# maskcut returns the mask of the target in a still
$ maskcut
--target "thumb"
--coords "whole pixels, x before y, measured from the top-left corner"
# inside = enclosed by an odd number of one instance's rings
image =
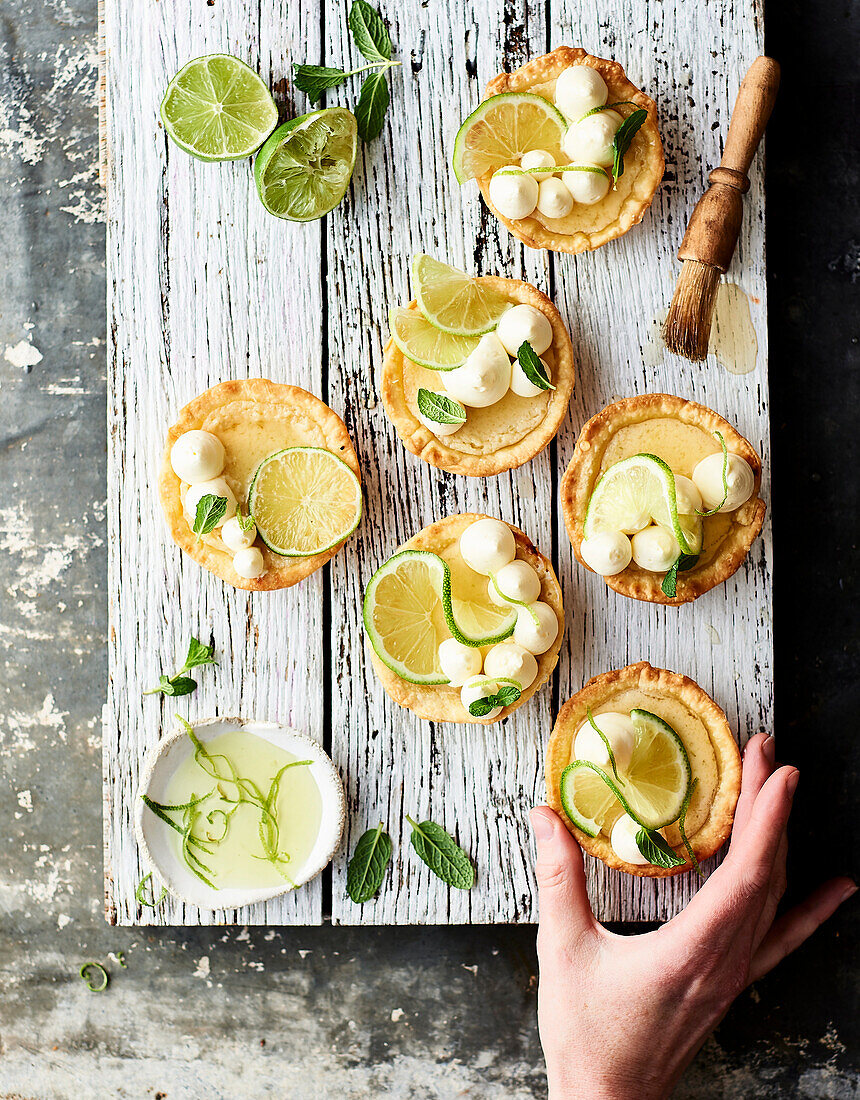
[[[539,916],[540,930],[551,939],[562,936],[577,935],[595,924],[586,888],[583,858],[580,847],[554,811],[549,806],[538,806],[531,811],[530,820],[537,847],[535,870],[539,894]]]

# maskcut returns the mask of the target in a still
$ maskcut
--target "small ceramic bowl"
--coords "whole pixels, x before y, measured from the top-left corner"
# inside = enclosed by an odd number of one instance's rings
[[[135,802],[134,819],[135,836],[144,862],[171,894],[183,901],[204,909],[215,910],[236,908],[268,900],[288,892],[293,888],[289,883],[261,888],[233,888],[211,889],[191,872],[179,855],[169,828],[147,808],[140,795],[146,794],[155,801],[165,802],[170,782],[177,769],[193,752],[193,745],[183,727],[168,734],[148,751],[143,762],[139,795]],[[345,822],[345,795],[340,777],[331,759],[315,741],[284,725],[224,717],[197,721],[193,725],[196,736],[205,744],[222,734],[240,728],[299,758],[312,760],[310,772],[319,789],[322,802],[322,818],[316,842],[304,863],[290,868],[290,875],[297,888],[315,877],[330,863],[340,844]]]

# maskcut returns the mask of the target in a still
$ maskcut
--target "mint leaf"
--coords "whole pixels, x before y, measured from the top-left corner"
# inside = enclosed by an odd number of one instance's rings
[[[648,111],[640,108],[629,115],[616,132],[613,141],[614,157],[612,171],[613,180],[617,180],[624,172],[623,159],[630,146],[635,135],[648,117]]]
[[[178,672],[171,677],[164,674],[160,676],[157,686],[142,693],[145,695],[159,693],[169,696],[182,696],[190,694],[197,688],[197,682],[184,674],[192,668],[208,664],[217,664],[214,655],[214,645],[206,645],[199,641],[196,637],[192,636],[189,645],[185,662]]]
[[[227,498],[206,493],[198,502],[192,530],[198,537],[210,533],[224,516],[227,508]]]
[[[511,685],[506,685],[501,688],[494,697],[496,701],[496,705],[503,706],[503,707],[512,705],[518,701],[522,694],[520,689]]]
[[[513,684],[508,684],[503,686],[494,694],[473,701],[468,708],[470,714],[475,717],[483,717],[496,707],[504,707],[512,705],[518,701],[522,694],[521,688]]]
[[[419,388],[417,395],[417,403],[419,411],[428,419],[438,424],[462,424],[466,422],[467,416],[465,407],[460,403],[446,396],[424,388]]]
[[[532,384],[543,390],[552,390],[556,389],[550,382],[543,364],[528,341],[524,341],[518,349],[517,358],[526,377]]]
[[[666,869],[684,865],[685,861],[678,856],[658,831],[650,831],[640,827],[636,835],[636,842],[640,852],[649,863]]]
[[[368,143],[379,135],[382,129],[385,114],[390,101],[390,95],[385,70],[369,74],[362,85],[360,94],[354,113],[356,118],[359,136],[364,143]]]
[[[214,656],[214,645],[205,645],[192,635],[190,642],[188,651],[182,671],[186,671],[201,665],[217,663]]]
[[[468,890],[475,884],[475,869],[467,854],[441,826],[429,820],[418,823],[407,815],[406,819],[412,827],[411,842],[418,856],[430,869],[435,875],[454,888]]]
[[[677,591],[677,577],[679,571],[683,572],[692,568],[698,560],[699,555],[686,555],[681,553],[665,576],[661,585],[661,589],[665,595],[671,598],[675,598]]]
[[[364,0],[354,0],[348,16],[348,24],[355,44],[361,53],[368,61],[376,63],[390,60],[392,49],[391,40],[384,22],[378,12]]]
[[[346,890],[352,901],[360,905],[371,899],[379,890],[392,853],[392,843],[389,835],[384,831],[381,821],[377,828],[368,830],[359,838],[348,866]]]
[[[312,104],[321,100],[325,91],[337,87],[343,83],[350,74],[339,68],[304,64],[300,65],[294,64],[294,75],[293,82],[295,87],[306,94]]]

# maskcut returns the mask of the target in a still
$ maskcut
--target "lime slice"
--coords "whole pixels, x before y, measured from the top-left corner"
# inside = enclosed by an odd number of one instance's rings
[[[446,608],[446,617],[450,634],[463,644],[471,646],[482,646],[493,645],[511,636],[516,624],[518,610],[516,606],[502,607],[491,602],[473,599],[460,599],[455,595],[451,595],[450,608]]]
[[[478,337],[452,335],[431,324],[418,310],[400,307],[390,311],[389,318],[392,339],[404,356],[419,365],[432,370],[446,371],[460,366],[480,342]]]
[[[352,469],[338,457],[325,449],[314,447],[292,447],[274,453],[261,462],[255,473],[249,489],[248,506],[262,540],[272,552],[289,557],[307,557],[326,551],[344,541],[357,527],[362,511],[361,484]]]
[[[445,593],[450,594],[450,572],[445,562],[435,554],[427,551],[403,551],[393,556],[373,575],[366,589],[363,608],[364,626],[377,657],[402,679],[419,684],[443,684],[449,682],[438,664],[438,647],[449,636],[441,596]]]
[[[477,337],[494,329],[503,314],[511,307],[511,303],[499,293],[462,272],[427,255],[419,255],[414,258],[412,268],[413,285],[420,311],[431,325],[451,335]]]
[[[250,156],[258,149],[277,124],[278,110],[266,85],[252,69],[238,58],[225,54],[211,54],[189,61],[170,82],[161,103],[160,112],[167,133],[183,150],[202,160],[213,161],[240,159]]]
[[[561,156],[561,147],[568,125],[563,115],[547,99],[532,93],[507,93],[488,98],[462,123],[455,140],[453,167],[458,181],[462,184],[471,179],[482,177],[504,166],[517,162],[524,153],[536,149],[547,150],[558,161]]]
[[[636,730],[636,740],[630,764],[624,776],[623,789],[600,767],[587,760],[575,760],[565,768],[560,781],[561,801],[567,815],[574,824],[589,836],[596,836],[603,826],[609,812],[618,803],[639,824],[650,831],[658,829],[678,820],[691,779],[690,763],[682,741],[672,727],[656,715],[636,708],[630,715]]]
[[[641,528],[643,518],[646,524],[649,519],[673,532],[684,555],[695,555],[701,547],[701,525],[696,517],[683,517],[684,523],[680,522],[677,510],[674,476],[669,466],[658,456],[642,453],[617,462],[604,473],[595,487],[588,504],[584,525],[585,538],[590,538],[602,531],[623,531],[632,533]]]
[[[340,108],[327,108],[292,119],[274,131],[260,150],[255,161],[254,174],[259,196],[267,210],[274,215],[289,220],[302,222],[316,220],[337,206],[346,192],[354,167],[358,144],[356,118],[350,111]]]

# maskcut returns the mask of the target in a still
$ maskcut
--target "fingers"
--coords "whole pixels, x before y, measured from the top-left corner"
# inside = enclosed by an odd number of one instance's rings
[[[535,870],[539,893],[539,955],[541,950],[541,939],[545,943],[560,942],[571,935],[575,937],[595,923],[587,893],[582,853],[577,843],[557,815],[546,805],[531,810],[530,819],[537,847]]]
[[[788,848],[787,827],[781,837],[764,905],[758,919],[755,932],[752,941],[752,949],[753,955],[769,931],[773,922],[776,912],[787,885],[786,866]]]
[[[755,799],[774,768],[775,750],[773,737],[763,732],[750,739],[745,748],[743,758],[742,783],[740,795],[736,808],[733,826],[732,842],[742,833],[749,819]]]
[[[754,982],[766,974],[783,959],[808,939],[833,913],[841,904],[857,892],[857,886],[850,878],[840,877],[826,882],[805,900],[778,919],[764,938],[753,957],[750,968],[750,982]]]

